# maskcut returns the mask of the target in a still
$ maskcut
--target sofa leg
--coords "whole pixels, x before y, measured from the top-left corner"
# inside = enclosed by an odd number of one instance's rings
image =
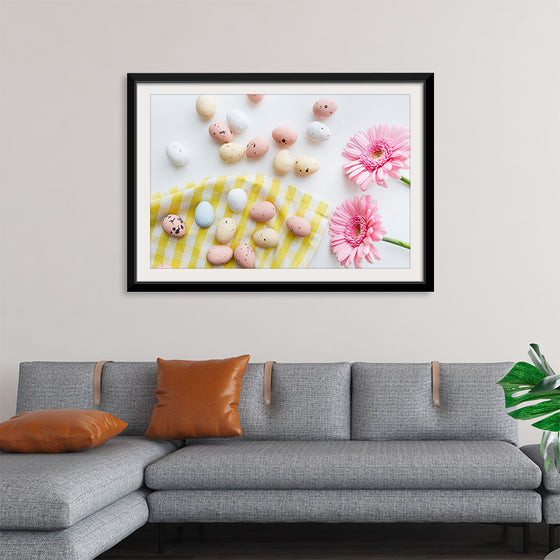
[[[558,525],[554,524],[550,524],[548,525],[549,531],[549,552],[552,552],[555,548],[555,530]]]
[[[523,552],[524,554],[528,554],[529,550],[529,525],[530,524],[527,523],[523,524]]]
[[[160,554],[164,554],[165,548],[165,527],[164,523],[159,523],[158,526],[158,553]]]

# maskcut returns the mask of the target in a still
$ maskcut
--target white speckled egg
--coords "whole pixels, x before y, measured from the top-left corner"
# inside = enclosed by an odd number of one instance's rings
[[[184,165],[187,161],[187,153],[184,145],[178,142],[172,142],[167,145],[166,150],[167,155],[169,159],[174,165],[179,166]]]
[[[273,161],[273,168],[276,173],[280,175],[284,175],[289,172],[292,167],[293,161],[293,157],[290,151],[286,149],[279,151],[276,155]]]
[[[331,133],[330,129],[324,124],[318,121],[314,121],[308,125],[307,130],[307,135],[310,140],[314,142],[324,142],[330,139]]]
[[[311,225],[309,221],[305,218],[296,216],[291,216],[286,221],[286,225],[289,231],[294,235],[300,237],[306,237],[311,231]]]
[[[313,158],[307,155],[305,155],[297,158],[294,164],[294,168],[296,173],[303,176],[312,174],[318,171],[320,166],[318,162]]]
[[[278,246],[279,238],[278,234],[275,229],[269,228],[264,228],[257,231],[253,234],[253,239],[257,246],[264,248],[270,248]]]
[[[275,216],[276,212],[276,208],[273,203],[267,201],[263,201],[254,205],[250,212],[250,216],[254,221],[259,222],[265,222],[269,220]]]
[[[237,109],[231,109],[227,114],[227,121],[231,128],[234,132],[241,133],[245,131],[249,126],[249,120],[245,113]]]
[[[202,228],[206,228],[213,224],[215,215],[214,210],[211,204],[206,201],[201,201],[197,206],[195,210],[195,220],[198,226]]]
[[[243,268],[254,268],[255,264],[256,257],[255,253],[253,249],[250,245],[246,244],[241,244],[236,247],[234,254],[235,259],[239,266]]]
[[[196,106],[196,110],[199,116],[204,119],[210,119],[215,115],[216,111],[216,103],[212,97],[207,95],[201,95],[197,97]]]
[[[233,141],[233,133],[229,127],[229,126],[222,122],[217,121],[210,124],[209,128],[209,132],[210,136],[216,140],[221,143],[225,143]]]
[[[224,162],[229,163],[234,163],[240,161],[245,155],[246,148],[242,145],[234,142],[230,142],[224,144],[220,147],[219,152],[220,157]]]
[[[216,240],[221,244],[225,244],[230,242],[233,238],[237,227],[237,223],[233,218],[229,217],[225,217],[220,220],[217,225],[216,234]]]
[[[229,246],[223,245],[214,245],[207,250],[206,257],[207,261],[212,265],[216,266],[223,265],[230,261],[232,259],[234,252]]]
[[[247,195],[245,191],[241,188],[234,188],[228,193],[227,198],[228,204],[231,210],[237,213],[242,212],[245,207],[247,203]]]

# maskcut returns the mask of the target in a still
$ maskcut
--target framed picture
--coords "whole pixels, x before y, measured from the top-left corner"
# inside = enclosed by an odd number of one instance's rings
[[[127,278],[128,291],[434,291],[434,74],[128,74],[128,169]]]

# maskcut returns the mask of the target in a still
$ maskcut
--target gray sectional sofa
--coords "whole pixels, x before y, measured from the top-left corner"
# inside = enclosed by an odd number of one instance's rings
[[[54,455],[0,453],[0,558],[78,560],[94,558],[146,523],[269,522],[464,522],[526,525],[541,522],[541,467],[517,446],[517,423],[505,414],[503,392],[496,383],[513,364],[441,364],[440,406],[432,405],[432,372],[430,364],[376,364],[372,363],[274,364],[271,407],[263,404],[263,364],[250,364],[243,378],[239,409],[243,435],[237,439],[217,440],[158,441],[143,437],[155,401],[156,363],[107,363],[103,369],[101,405],[93,406],[93,363],[31,362],[20,365],[17,412],[51,408],[100,408],[128,422],[125,432],[98,448],[83,452]]]

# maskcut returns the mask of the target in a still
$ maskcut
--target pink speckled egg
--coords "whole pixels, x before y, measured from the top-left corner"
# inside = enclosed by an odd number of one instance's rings
[[[210,124],[209,128],[209,132],[210,136],[216,140],[221,143],[227,143],[233,141],[233,133],[229,126],[222,122],[217,121]]]
[[[161,223],[163,231],[172,237],[178,238],[183,237],[186,233],[186,227],[182,218],[177,215],[173,214],[169,214],[163,218]]]
[[[262,100],[264,97],[264,95],[262,94],[247,94],[248,100],[253,104],[259,104]]]
[[[206,257],[207,261],[212,265],[217,266],[226,264],[228,262],[232,259],[234,253],[232,249],[228,246],[224,245],[214,245],[207,250]]]
[[[254,221],[259,222],[265,222],[269,220],[275,216],[276,212],[276,207],[271,202],[267,201],[263,201],[256,204],[250,211],[250,216]]]
[[[256,257],[255,253],[253,249],[250,245],[246,244],[241,244],[236,247],[234,252],[234,256],[237,264],[243,268],[254,268],[255,264]]]
[[[172,269],[175,268],[171,266],[166,264],[162,264],[158,266],[157,265],[156,269]]]
[[[289,231],[294,235],[300,237],[306,237],[311,231],[311,226],[310,222],[306,219],[302,217],[293,216],[286,220],[286,225]]]
[[[321,118],[327,118],[331,116],[336,112],[337,108],[337,104],[335,100],[330,98],[324,98],[315,102],[313,106],[313,112],[316,117]]]
[[[269,143],[265,138],[261,137],[256,137],[248,142],[246,150],[246,154],[247,158],[252,159],[258,159],[265,155],[269,148]]]
[[[291,146],[296,142],[297,138],[297,132],[293,128],[286,126],[280,126],[275,128],[272,132],[272,136],[276,143],[282,146]]]

